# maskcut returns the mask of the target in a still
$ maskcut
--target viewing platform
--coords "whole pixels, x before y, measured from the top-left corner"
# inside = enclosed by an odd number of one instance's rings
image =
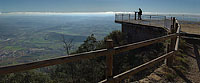
[[[180,38],[186,39],[193,42],[198,43],[199,39],[200,39],[200,35],[183,33],[181,31],[181,27],[178,21],[174,16],[172,20],[166,18],[166,16],[142,15],[143,20],[137,20],[137,16],[133,14],[116,14],[115,22],[117,23],[121,23],[122,25],[122,31],[125,35],[126,38],[131,40],[131,42],[137,40],[141,40],[143,41],[138,41],[136,42],[118,46],[114,46],[114,42],[112,39],[107,39],[105,42],[105,47],[107,48],[86,52],[78,53],[60,57],[43,60],[33,62],[14,65],[6,66],[0,66],[0,75],[8,75],[12,73],[16,73],[20,72],[39,68],[68,63],[76,62],[84,60],[95,59],[93,58],[101,57],[102,61],[105,61],[105,66],[101,68],[106,72],[102,74],[102,78],[98,77],[92,78],[95,79],[99,79],[94,81],[96,82],[101,83],[122,83],[126,82],[128,83],[135,80],[133,79],[139,74],[137,73],[147,71],[144,69],[150,69],[154,67],[156,67],[161,64],[165,64],[167,66],[172,68],[173,67],[178,65],[173,64],[177,62],[178,61],[175,61],[177,54],[180,58],[180,50],[179,46],[183,44],[178,43],[181,41]],[[134,56],[135,50],[141,48],[155,44],[156,45],[160,43],[164,45],[166,44],[166,52],[156,54],[155,53],[156,57],[145,62],[139,65],[134,65],[127,68],[126,70],[118,72],[115,75],[116,67],[117,66],[121,66],[117,64],[115,67],[116,62],[114,61],[120,59],[113,56],[121,55],[119,56],[126,55],[130,55],[132,56],[132,54],[128,54],[132,52]],[[162,29],[165,28],[169,30],[171,29],[171,33],[169,34],[165,34],[166,31]],[[124,59],[132,61],[136,59],[131,58],[129,59]],[[198,49],[194,52],[198,55]],[[102,56],[106,57],[103,60]],[[21,75],[20,73],[18,74],[15,75]],[[84,69],[88,67],[87,65]],[[193,44],[195,48],[196,46],[195,45]],[[122,54],[122,53],[126,53],[127,54]],[[161,48],[159,49],[163,49],[165,48]],[[74,68],[78,68],[80,67],[76,67]],[[27,75],[29,74],[25,74],[23,75]],[[143,54],[140,55],[144,56]],[[95,61],[94,66],[96,63]],[[91,77],[89,80],[92,79]],[[75,72],[77,71],[72,71]],[[79,74],[74,74],[77,75]],[[90,75],[92,74],[87,74]]]
[[[167,18],[167,16],[155,15],[142,15],[141,18],[142,16],[142,20],[138,20],[138,16],[136,12],[134,13],[116,13],[115,16],[115,22],[118,23],[129,23],[138,25],[142,25],[151,26],[164,28],[168,30],[169,30],[172,24],[172,18]]]

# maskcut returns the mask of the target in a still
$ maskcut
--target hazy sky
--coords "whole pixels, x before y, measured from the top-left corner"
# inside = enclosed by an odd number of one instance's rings
[[[31,12],[98,12],[117,11],[134,11],[139,9],[137,8],[142,8],[144,11],[149,12],[177,13],[200,13],[200,0],[0,0],[0,11],[3,12],[17,12],[15,11],[22,12],[26,12],[24,11]]]

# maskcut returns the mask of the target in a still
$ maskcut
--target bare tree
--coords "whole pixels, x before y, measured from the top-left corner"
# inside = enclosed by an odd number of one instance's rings
[[[65,50],[66,50],[68,55],[70,54],[70,51],[74,45],[73,43],[73,39],[67,39],[69,40],[65,39],[65,37],[66,36],[62,35],[62,42],[65,44],[63,46]]]

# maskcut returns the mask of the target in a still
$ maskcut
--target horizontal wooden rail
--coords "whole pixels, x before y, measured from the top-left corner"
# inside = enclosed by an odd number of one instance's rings
[[[34,62],[22,64],[20,64],[12,66],[0,67],[0,74],[5,74],[18,72],[28,70],[39,68],[49,66],[55,65],[59,64],[72,62],[85,59],[88,59],[101,56],[106,56],[103,54],[108,54],[108,53],[107,49],[103,49],[101,50],[100,50],[88,52],[77,54],[67,56],[51,59],[45,60]]]
[[[176,37],[178,34],[171,34],[169,35],[156,38],[143,41],[136,43],[126,45],[113,48],[115,49],[115,54],[117,54],[131,50],[146,46],[159,42],[172,38]]]
[[[72,62],[80,60],[89,59],[101,56],[105,56],[111,52],[115,54],[117,54],[127,51],[131,50],[145,46],[149,45],[166,40],[172,38],[176,37],[178,35],[176,34],[173,34],[165,36],[152,39],[136,43],[126,45],[117,47],[114,47],[114,50],[110,51],[110,50],[105,49],[94,51],[87,52],[83,53],[75,54],[67,56],[51,59],[45,60],[34,62],[29,63],[21,64],[10,66],[0,67],[0,74],[6,74],[18,72],[28,70],[44,67],[49,66],[60,64]]]
[[[164,60],[165,59],[166,59],[171,56],[175,54],[176,52],[177,51],[172,51],[168,53],[157,58],[145,63],[141,65],[136,67],[124,72],[113,77],[113,81],[116,82],[118,82],[123,79],[128,78],[128,77],[133,75],[147,68],[151,67],[155,64],[159,62]],[[106,80],[108,79],[104,80],[98,83],[103,83],[107,82],[110,83]]]

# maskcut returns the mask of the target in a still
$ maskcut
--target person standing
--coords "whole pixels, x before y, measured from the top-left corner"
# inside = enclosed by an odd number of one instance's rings
[[[140,7],[139,9],[138,16],[138,20],[142,20],[141,15],[142,17],[142,11]]]

